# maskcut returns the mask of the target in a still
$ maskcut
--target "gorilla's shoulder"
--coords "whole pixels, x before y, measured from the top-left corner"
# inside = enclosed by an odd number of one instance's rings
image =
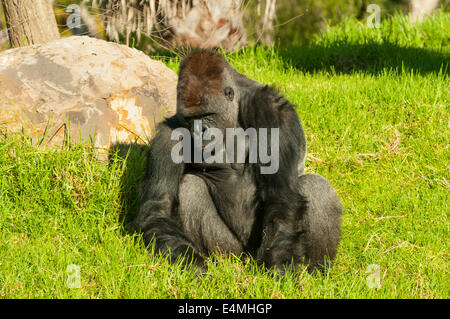
[[[269,85],[262,85],[255,88],[250,96],[248,96],[240,106],[240,118],[245,127],[277,127],[285,123],[293,122],[298,122],[299,120],[293,105],[274,87]]]

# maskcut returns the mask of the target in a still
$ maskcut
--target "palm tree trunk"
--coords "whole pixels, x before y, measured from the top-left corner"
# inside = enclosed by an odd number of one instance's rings
[[[2,0],[3,6],[10,43],[12,47],[17,47],[40,43],[44,43],[59,38],[59,34],[54,14],[50,0]]]

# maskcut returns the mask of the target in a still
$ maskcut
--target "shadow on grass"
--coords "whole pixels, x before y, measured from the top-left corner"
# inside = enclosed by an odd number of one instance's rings
[[[388,71],[401,72],[408,72],[412,71],[417,74],[440,73],[449,75],[450,54],[441,50],[434,50],[426,48],[406,47],[388,42],[379,43],[371,40],[364,44],[357,44],[349,43],[345,40],[341,41],[337,40],[327,44],[309,44],[298,47],[278,47],[273,49],[257,46],[241,49],[235,53],[245,58],[247,49],[264,52],[261,57],[269,64],[273,58],[271,55],[274,51],[276,56],[281,59],[285,67],[291,66],[304,72],[314,73],[322,71],[339,74],[345,74],[359,71],[375,75]],[[171,52],[162,50],[149,56],[169,61],[186,54],[186,52]]]
[[[391,70],[399,72],[406,71],[422,74],[435,73],[449,74],[450,54],[442,51],[411,47],[403,47],[387,42],[382,44],[374,42],[369,42],[363,45],[334,42],[326,46],[311,44],[303,47],[283,48],[276,49],[276,52],[283,61],[286,66],[291,66],[304,72],[314,73],[320,71],[324,71],[337,74],[357,72],[360,71],[376,75]]]
[[[139,187],[140,181],[144,176],[146,167],[149,145],[137,144],[116,143],[111,149],[109,157],[110,164],[116,161],[120,161],[123,166],[123,172],[120,179],[120,184],[122,207],[120,219],[124,227],[124,231],[128,234],[132,234],[137,233],[134,224],[134,220],[137,215],[139,209],[140,193]]]

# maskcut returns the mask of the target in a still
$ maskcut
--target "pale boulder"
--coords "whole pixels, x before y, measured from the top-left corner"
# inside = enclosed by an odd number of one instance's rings
[[[84,36],[73,36],[56,40],[46,44],[13,49],[0,53],[0,130],[5,130],[9,132],[26,131],[35,143],[44,146],[56,147],[63,144],[70,132],[70,141],[75,142],[81,138],[86,142],[94,142],[97,148],[107,150],[116,143],[147,143],[154,132],[155,125],[164,118],[174,114],[176,107],[176,74],[161,62],[153,60],[140,51],[118,44]]]

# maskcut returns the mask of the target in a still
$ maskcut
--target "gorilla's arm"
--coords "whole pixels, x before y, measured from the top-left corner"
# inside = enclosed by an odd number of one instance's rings
[[[154,239],[155,249],[169,255],[171,260],[174,261],[179,257],[184,257],[188,263],[192,260],[198,267],[202,267],[202,258],[197,253],[193,244],[182,231],[177,213],[178,205],[178,193],[180,184],[184,171],[185,163],[174,163],[171,157],[171,152],[173,145],[178,142],[171,140],[172,130],[180,126],[175,116],[158,125],[158,132],[152,140],[149,151],[146,175],[141,184],[141,206],[136,221],[136,225],[139,231],[143,232],[144,241],[148,246]]]
[[[298,244],[301,234],[298,227],[302,214],[306,209],[306,200],[298,191],[298,161],[305,156],[306,148],[306,142],[303,129],[293,106],[272,88],[266,86],[258,88],[249,94],[240,107],[240,124],[244,127],[267,128],[270,134],[270,128],[279,128],[279,170],[273,174],[260,174],[261,163],[254,166],[255,179],[259,193],[260,212],[263,222],[262,227],[263,231],[261,245],[257,252],[257,258],[263,261],[267,267],[275,267],[281,269],[293,260],[296,264],[304,252],[297,251]],[[271,140],[270,135],[266,140]]]

